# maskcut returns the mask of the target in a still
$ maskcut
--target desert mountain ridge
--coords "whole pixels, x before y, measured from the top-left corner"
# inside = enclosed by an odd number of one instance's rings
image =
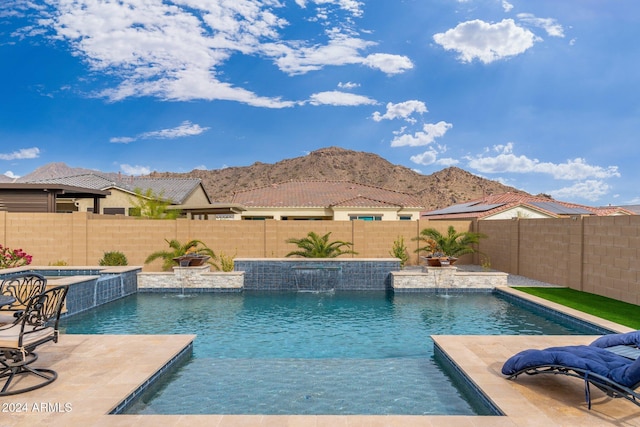
[[[311,152],[304,156],[282,160],[272,164],[257,162],[249,166],[235,167],[213,170],[194,170],[186,173],[166,172],[153,172],[147,176],[153,178],[199,178],[213,202],[229,202],[236,192],[288,181],[321,180],[332,180],[347,181],[384,188],[409,194],[418,199],[426,210],[438,209],[457,203],[479,198],[486,194],[497,194],[505,192],[527,193],[499,182],[480,177],[457,167],[449,167],[429,175],[423,175],[403,166],[395,165],[375,154],[344,149],[337,147],[327,147]],[[80,174],[94,173],[108,176],[115,181],[123,177],[117,173],[107,173],[90,169],[70,167],[63,163],[49,163],[18,179],[19,183]]]

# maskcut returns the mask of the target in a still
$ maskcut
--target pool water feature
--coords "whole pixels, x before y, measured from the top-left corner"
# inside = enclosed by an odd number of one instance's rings
[[[333,292],[341,283],[341,275],[342,271],[341,267],[337,267],[325,266],[321,267],[309,266],[297,266],[292,268],[294,271],[295,284],[298,292]]]
[[[456,334],[472,335],[527,334],[592,334],[594,330],[581,330],[579,325],[563,325],[544,314],[536,314],[493,294],[475,293],[440,296],[433,294],[396,294],[381,292],[343,292],[321,293],[277,292],[245,292],[241,293],[203,293],[182,297],[172,294],[145,293],[133,295],[64,320],[61,329],[67,333],[100,334],[197,334],[192,358],[129,408],[128,413],[147,414],[310,414],[481,415],[494,413],[476,398],[461,391],[434,358],[433,343],[429,335]]]

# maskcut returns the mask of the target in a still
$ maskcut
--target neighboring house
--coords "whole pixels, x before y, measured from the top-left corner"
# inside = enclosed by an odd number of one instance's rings
[[[508,192],[503,194],[490,195],[463,203],[432,211],[422,213],[420,218],[432,220],[469,219],[488,220],[522,218],[555,218],[585,216],[600,216],[633,215],[633,212],[622,207],[592,207],[559,201],[543,196],[535,196]]]
[[[135,212],[136,206],[134,202],[138,196],[136,190],[140,191],[143,196],[150,190],[152,195],[170,203],[173,207],[188,211],[189,207],[211,206],[210,200],[200,180],[194,179],[124,177],[120,179],[112,179],[108,177],[92,173],[41,180],[37,183],[41,185],[65,185],[110,192],[110,193],[100,204],[99,212],[95,212],[93,200],[87,198],[79,197],[58,197],[57,212],[71,212],[75,211],[92,212],[103,214],[118,214],[128,216]]]
[[[271,219],[284,220],[368,220],[372,221],[387,220],[418,220],[422,206],[412,195],[371,186],[342,181],[290,181],[235,193],[232,202],[245,207],[246,211],[234,215],[234,219],[257,220]]]
[[[60,206],[65,204],[67,200],[81,199],[86,201],[87,205],[94,209],[100,209],[100,203],[111,194],[108,190],[96,189],[91,189],[70,185],[55,183],[0,183],[0,211],[15,212],[25,212],[54,213],[59,211]]]

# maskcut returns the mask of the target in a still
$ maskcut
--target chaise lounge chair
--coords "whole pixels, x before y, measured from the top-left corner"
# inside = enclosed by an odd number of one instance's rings
[[[530,375],[541,374],[559,374],[582,378],[585,382],[585,399],[590,410],[591,408],[590,383],[611,397],[627,399],[640,407],[640,394],[634,390],[640,386],[640,348],[640,330],[628,333],[604,335],[588,345],[553,347],[541,350],[533,349],[525,350],[516,354],[507,360],[503,366],[502,372],[509,379],[514,379],[519,375],[523,373]]]

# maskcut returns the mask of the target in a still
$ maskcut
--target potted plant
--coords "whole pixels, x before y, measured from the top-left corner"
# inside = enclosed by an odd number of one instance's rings
[[[169,240],[165,239],[171,250],[158,251],[153,253],[146,258],[145,264],[149,263],[159,258],[163,259],[163,270],[169,270],[177,264],[182,267],[189,266],[195,266],[202,265],[210,259],[217,259],[214,252],[199,240],[191,240],[184,244],[175,239]],[[215,263],[208,262],[217,269],[219,269]]]
[[[425,246],[417,248],[416,253],[426,252],[427,256],[425,258],[429,266],[448,266],[454,264],[458,259],[462,255],[476,252],[474,245],[478,244],[480,239],[486,237],[484,234],[472,232],[457,232],[453,226],[449,225],[446,236],[434,228],[423,229],[418,237],[411,239],[425,242]]]

